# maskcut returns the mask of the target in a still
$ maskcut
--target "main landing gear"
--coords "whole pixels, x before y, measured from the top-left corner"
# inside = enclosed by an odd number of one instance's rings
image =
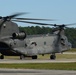
[[[55,60],[56,58],[55,54],[51,54],[53,55],[50,55],[50,59]]]
[[[0,59],[4,59],[4,55],[2,55],[1,54]]]
[[[26,56],[22,55],[20,55],[20,59],[25,59]],[[32,59],[37,59],[37,55],[33,55],[35,56],[31,56]],[[27,57],[28,57],[28,56],[27,55]]]
[[[32,59],[37,59],[37,55],[33,55],[35,56],[32,56]]]

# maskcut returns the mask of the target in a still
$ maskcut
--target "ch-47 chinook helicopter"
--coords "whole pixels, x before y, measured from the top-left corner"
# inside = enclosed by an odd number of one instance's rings
[[[65,25],[61,25],[49,24],[41,23],[33,22],[23,21],[26,20],[47,20],[45,19],[40,19],[24,18],[14,18],[16,17],[20,15],[21,15],[21,13],[17,13],[19,14],[16,14],[4,17],[0,17],[0,52],[1,54],[0,59],[4,59],[4,55],[7,56],[20,56],[20,59],[22,59],[26,57],[32,57],[32,59],[37,59],[37,55],[41,54],[42,55],[47,54],[51,54],[50,57],[50,59],[54,59],[56,58],[55,54],[58,53],[60,53],[70,49],[71,48],[71,44],[69,43],[67,38],[64,33],[64,29]],[[52,33],[54,34],[40,36],[34,37],[35,36],[31,37],[26,37],[26,33],[22,31],[23,32],[19,32],[19,29],[17,24],[11,21],[21,22],[34,24],[43,25],[51,25],[59,28]]]

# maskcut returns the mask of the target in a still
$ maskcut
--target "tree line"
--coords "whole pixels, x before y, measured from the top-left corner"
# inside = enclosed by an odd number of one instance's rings
[[[48,34],[48,33],[52,34],[52,30],[55,28],[46,27],[42,26],[43,27],[37,26],[30,26],[32,27],[29,26],[27,27],[19,27],[20,32],[21,31],[24,31],[28,34],[26,35],[31,35],[44,34]],[[73,48],[76,48],[76,28],[65,28],[65,34],[68,38],[68,39],[71,43]]]

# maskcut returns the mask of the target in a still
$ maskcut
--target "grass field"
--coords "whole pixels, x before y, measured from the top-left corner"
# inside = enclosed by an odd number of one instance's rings
[[[20,64],[0,64],[0,68],[9,68],[22,69],[44,69],[57,70],[76,70],[76,63],[25,63],[27,64],[22,63]]]

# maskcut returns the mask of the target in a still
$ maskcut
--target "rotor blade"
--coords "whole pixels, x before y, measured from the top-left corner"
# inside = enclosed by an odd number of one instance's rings
[[[20,22],[33,24],[43,25],[47,26],[45,25],[52,26],[57,26],[61,28],[62,26],[62,28],[66,26],[73,25],[75,25],[76,23],[66,24],[59,25],[55,24],[49,24],[45,23],[33,22],[25,21],[15,20],[11,20],[13,21]]]
[[[66,27],[64,26],[76,25],[76,23],[72,23],[68,24],[63,24],[57,25],[56,23],[56,26],[62,26]]]
[[[44,23],[34,22],[25,21],[15,20],[11,20],[13,21],[26,23],[35,24],[42,25],[46,25],[55,26],[52,24],[48,24]]]
[[[21,15],[26,14],[28,13],[17,13],[9,16],[5,16],[11,19],[12,18],[14,18]]]
[[[53,19],[42,19],[30,18],[15,18],[13,19],[24,20],[38,20],[49,21],[56,21]]]
[[[26,13],[17,13],[9,16],[1,17],[0,18],[1,19],[3,19],[3,21],[0,25],[0,29],[2,25],[9,19],[9,20],[13,18],[23,14],[28,14]]]
[[[76,23],[72,23],[68,24],[63,24],[67,26],[72,25],[76,25]]]

